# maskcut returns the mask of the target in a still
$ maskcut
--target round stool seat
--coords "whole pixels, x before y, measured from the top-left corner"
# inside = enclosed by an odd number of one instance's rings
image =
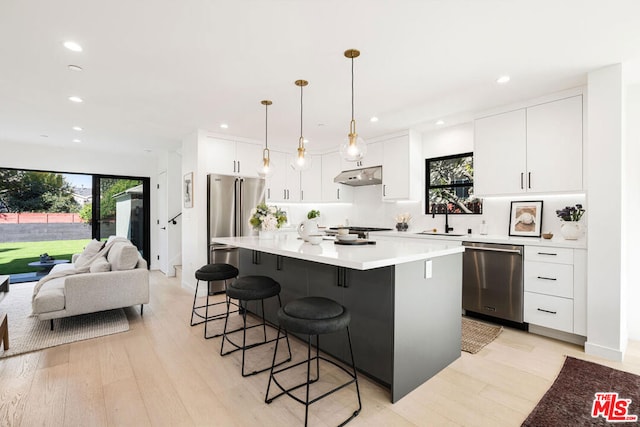
[[[221,263],[216,263],[214,264],[208,264],[202,267],[195,272],[196,279],[204,281],[218,281],[231,279],[237,277],[240,271],[235,267],[229,264]]]
[[[271,278],[266,276],[244,276],[237,279],[227,287],[226,293],[229,297],[240,300],[255,300],[266,299],[278,295],[281,289],[280,284]]]
[[[278,318],[281,326],[288,331],[310,335],[328,334],[342,330],[348,327],[350,323],[350,314],[345,307],[330,299],[321,297],[304,297],[290,302],[278,311]]]

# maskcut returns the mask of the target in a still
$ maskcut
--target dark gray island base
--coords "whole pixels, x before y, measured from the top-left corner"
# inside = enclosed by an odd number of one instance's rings
[[[461,315],[462,253],[454,254],[367,270],[359,270],[247,249],[240,249],[240,270],[243,275],[267,275],[282,285],[281,297],[283,304],[303,296],[324,296],[343,304],[351,313],[351,332],[356,365],[360,371],[391,389],[391,402],[397,401],[426,381],[459,357],[461,353]],[[349,361],[344,334],[323,335],[320,345],[322,350],[343,361]],[[264,302],[267,319],[276,324],[277,302],[272,300]]]

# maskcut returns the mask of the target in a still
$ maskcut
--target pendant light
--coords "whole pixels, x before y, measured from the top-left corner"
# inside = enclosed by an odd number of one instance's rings
[[[348,136],[340,146],[340,152],[343,159],[347,161],[354,162],[362,160],[366,154],[367,148],[365,141],[356,133],[356,124],[354,116],[354,58],[357,58],[361,53],[355,49],[350,49],[344,52],[344,56],[351,59],[351,96],[352,94],[351,107],[352,112]]]
[[[310,159],[306,155],[306,150],[304,145],[303,128],[303,87],[308,85],[308,81],[304,80],[296,80],[295,84],[300,87],[300,134],[296,158],[293,160],[292,165],[294,169],[299,171],[308,169],[310,166]]]
[[[272,105],[272,101],[268,100],[262,100],[261,104],[265,106],[265,147],[263,150],[263,156],[261,164],[258,168],[258,176],[266,178],[272,175],[273,171],[273,164],[270,158],[270,152],[268,148],[268,140],[267,136],[268,126],[268,106]]]

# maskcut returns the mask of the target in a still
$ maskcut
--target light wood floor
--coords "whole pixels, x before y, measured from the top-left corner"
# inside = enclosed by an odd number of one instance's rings
[[[24,355],[0,359],[0,426],[85,426],[122,425],[277,426],[302,425],[305,407],[284,396],[269,405],[263,403],[268,373],[246,378],[240,376],[240,353],[219,357],[220,338],[204,340],[202,326],[189,327],[192,293],[181,288],[177,279],[151,272],[151,301],[140,318],[138,308],[127,309],[131,327],[129,332],[57,347]],[[387,390],[361,376],[362,413],[349,424],[355,426],[519,426],[552,383],[560,369],[566,354],[640,374],[640,343],[631,343],[626,360],[622,365],[586,356],[580,347],[506,328],[497,339],[475,355],[466,354],[419,388],[395,404],[391,404]],[[346,418],[356,405],[353,388],[348,388],[310,407],[310,426],[332,426]],[[251,364],[269,363],[272,352],[262,347],[248,360]],[[329,368],[322,376],[330,381],[340,376]],[[302,346],[293,340],[294,355],[301,355]]]

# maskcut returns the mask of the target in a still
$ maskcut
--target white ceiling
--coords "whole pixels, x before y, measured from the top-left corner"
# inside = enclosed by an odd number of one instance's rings
[[[342,55],[347,48],[357,48],[363,53],[355,61],[355,110],[359,134],[366,139],[414,126],[426,130],[442,117],[449,124],[470,113],[586,84],[586,72],[611,64],[640,60],[640,1],[636,0],[394,0],[110,0],[0,0],[0,143],[31,143],[75,147],[74,138],[81,138],[83,147],[117,150],[155,150],[178,148],[183,137],[199,128],[264,141],[264,98],[274,101],[269,110],[269,145],[295,149],[299,135],[299,89],[293,82],[301,77],[311,82],[304,90],[304,133],[312,152],[336,147],[348,131],[350,116],[350,61]],[[75,40],[85,48],[80,54],[69,51],[61,45],[66,40]],[[511,83],[498,86],[494,80],[503,73],[511,75]],[[77,105],[66,100],[71,95],[81,96],[86,102]],[[69,71],[68,64],[83,66],[84,72]],[[79,133],[70,129],[77,124],[86,130]],[[376,124],[368,121],[373,114],[381,119]],[[227,130],[219,129],[221,122],[230,124]]]

